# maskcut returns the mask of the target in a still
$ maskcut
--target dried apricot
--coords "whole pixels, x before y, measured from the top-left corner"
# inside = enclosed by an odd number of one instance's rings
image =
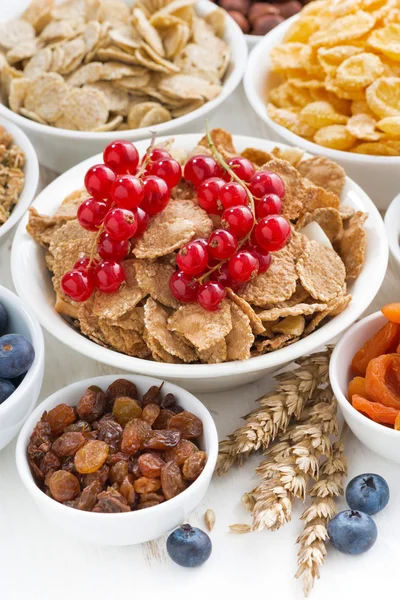
[[[152,478],[142,477],[134,481],[134,488],[136,493],[147,493],[154,492],[158,491],[161,487],[161,480],[158,478]]]
[[[47,421],[50,425],[52,434],[57,435],[61,434],[65,428],[74,422],[76,417],[74,408],[65,404],[59,404],[47,413],[46,418]]]
[[[183,465],[183,464],[189,456],[198,451],[197,446],[190,441],[182,438],[176,446],[170,449],[165,452],[164,457],[166,461],[175,461],[179,465]]]
[[[65,502],[71,500],[77,496],[80,491],[80,487],[78,479],[70,472],[62,470],[58,470],[53,473],[50,478],[48,483],[50,491],[54,499],[60,502]]]
[[[199,477],[204,468],[206,463],[207,457],[206,453],[202,451],[199,451],[194,453],[188,458],[183,465],[182,470],[183,475],[184,479],[188,480],[193,481]]]
[[[150,435],[144,441],[142,447],[146,449],[163,450],[176,446],[180,440],[181,435],[180,431],[168,429],[163,430],[152,430]]]
[[[156,454],[150,453],[145,453],[138,457],[138,462],[140,469],[142,475],[149,478],[155,478],[160,477],[161,469],[165,462],[161,457]]]
[[[400,411],[395,420],[394,427],[395,430],[400,430]]]
[[[100,418],[104,411],[106,402],[104,393],[98,386],[91,386],[86,390],[85,394],[81,397],[77,406],[77,413],[81,419],[90,423]]]
[[[381,311],[386,318],[391,322],[395,323],[400,324],[400,302],[398,303],[392,303],[387,305],[381,309]]]
[[[87,440],[83,434],[78,432],[66,432],[56,439],[52,445],[52,449],[58,456],[63,457],[68,456],[72,456],[85,444]]]
[[[181,437],[186,439],[195,438],[201,435],[203,431],[203,427],[202,422],[197,416],[192,413],[188,411],[182,411],[169,419],[168,424],[168,428],[175,429],[181,432]]]
[[[358,395],[366,398],[367,396],[365,385],[365,378],[357,376],[350,381],[348,388],[348,399],[351,401],[353,395],[356,394]]]
[[[142,415],[142,419],[149,423],[150,426],[152,426],[158,417],[160,413],[161,410],[159,406],[155,404],[149,403],[144,407]]]
[[[399,343],[400,335],[400,325],[389,322],[380,329],[373,337],[366,341],[362,347],[354,356],[351,365],[353,371],[358,375],[365,376],[368,364],[371,360],[384,354],[395,352],[396,348]]]
[[[146,439],[151,433],[151,428],[148,423],[140,419],[134,418],[126,426],[122,434],[121,447],[121,451],[129,455],[135,454],[143,445]]]
[[[386,354],[373,359],[369,362],[366,373],[365,380],[366,391],[370,399],[386,406],[400,410],[400,354]]]
[[[109,452],[109,447],[107,443],[97,440],[90,440],[76,453],[74,461],[76,469],[79,473],[86,474],[92,473],[98,470],[104,464]]]
[[[352,402],[353,407],[373,420],[378,423],[390,425],[394,425],[397,417],[400,413],[397,409],[385,406],[383,404],[376,402],[372,402],[358,395],[353,395]]]
[[[186,487],[186,485],[179,467],[174,461],[170,461],[164,465],[161,470],[161,482],[162,490],[164,495],[167,500],[174,497],[182,492]]]
[[[142,414],[142,410],[140,406],[137,401],[133,399],[126,396],[123,396],[116,398],[113,407],[113,414],[116,420],[120,425],[124,427],[131,419],[136,418],[140,418]]]

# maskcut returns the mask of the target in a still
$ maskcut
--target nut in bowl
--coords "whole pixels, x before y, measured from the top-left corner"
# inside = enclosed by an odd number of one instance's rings
[[[166,533],[183,522],[202,500],[210,483],[218,452],[218,437],[212,417],[203,404],[188,392],[170,383],[142,376],[111,375],[81,381],[60,390],[42,402],[26,422],[18,439],[16,454],[17,466],[21,479],[41,512],[57,526],[77,537],[97,544],[124,546],[148,541]],[[191,412],[197,430],[182,429],[178,434],[179,420]],[[168,439],[166,428],[171,417],[176,420],[172,434],[177,439]],[[194,459],[196,453],[201,456],[201,464],[194,474]],[[39,487],[37,481],[51,491],[49,496]],[[157,406],[158,420],[154,422],[153,410]],[[142,425],[138,430],[133,431],[132,423]],[[92,452],[90,446],[96,444],[99,448]],[[72,432],[76,440],[68,443]],[[116,401],[120,405],[111,412]],[[199,443],[200,452],[192,442]],[[161,402],[170,407],[162,409]],[[37,452],[36,446],[41,444],[42,448]],[[202,434],[197,426],[202,423]],[[164,431],[155,430],[159,425]],[[154,394],[155,387],[161,391]],[[126,422],[135,414],[136,418]],[[188,412],[174,412],[183,409]]]

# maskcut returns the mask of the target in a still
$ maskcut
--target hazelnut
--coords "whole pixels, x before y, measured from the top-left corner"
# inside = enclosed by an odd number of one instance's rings
[[[278,15],[280,11],[276,7],[269,4],[264,3],[260,2],[255,2],[250,8],[248,14],[248,19],[253,26],[258,17],[268,14],[273,14]]]
[[[240,12],[236,11],[228,11],[228,14],[234,19],[241,29],[244,34],[248,34],[250,30],[250,26],[248,21],[244,15]]]
[[[232,11],[236,11],[246,15],[249,9],[250,5],[250,0],[220,0],[219,4],[221,7],[229,12]]]
[[[286,2],[272,5],[278,9],[280,14],[286,19],[298,13],[302,8],[302,4],[297,0],[291,0]]]
[[[282,16],[276,15],[266,14],[268,15],[263,15],[258,18],[254,24],[252,33],[255,35],[265,35],[275,27],[281,23],[285,20]]]

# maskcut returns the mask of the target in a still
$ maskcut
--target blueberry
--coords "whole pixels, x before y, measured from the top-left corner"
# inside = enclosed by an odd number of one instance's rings
[[[7,324],[8,318],[7,313],[3,305],[0,302],[0,335],[2,335],[5,331]]]
[[[10,379],[18,376],[28,371],[34,359],[35,354],[34,349],[30,341],[23,336],[18,334],[8,334],[0,337],[0,377]]]
[[[330,540],[333,546],[341,552],[355,555],[360,554],[370,549],[374,544],[377,538],[377,528],[375,522],[366,514],[359,511],[347,510],[339,513],[329,522],[327,529]]]
[[[0,378],[0,404],[2,404],[15,390],[16,389],[14,385],[9,381],[5,379]]]
[[[361,511],[369,515],[373,515],[384,509],[389,500],[389,488],[387,482],[380,476],[376,474],[366,473],[353,478],[349,483],[346,489],[346,501],[351,509]]]
[[[181,566],[186,567],[196,567],[201,565],[206,562],[210,555],[212,550],[212,544],[210,538],[205,532],[198,528],[192,527],[188,524],[184,524],[171,533],[167,539],[167,550],[169,555],[172,560]]]

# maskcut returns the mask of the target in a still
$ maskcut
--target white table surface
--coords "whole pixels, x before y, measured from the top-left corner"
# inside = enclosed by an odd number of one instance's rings
[[[173,564],[166,555],[164,538],[148,544],[122,548],[92,546],[62,534],[41,516],[17,475],[14,456],[15,440],[0,452],[0,598],[7,600],[45,600],[149,598],[197,598],[213,594],[230,598],[262,598],[299,599],[303,597],[300,582],[293,578],[296,568],[296,552],[295,539],[303,528],[299,518],[302,507],[298,504],[292,522],[278,532],[266,531],[244,535],[232,534],[228,524],[251,521],[240,501],[240,496],[257,482],[253,469],[261,459],[255,456],[241,469],[234,469],[221,478],[214,478],[205,499],[190,520],[190,524],[204,527],[203,518],[206,509],[212,508],[216,515],[216,527],[212,533],[213,555],[201,569],[186,570]],[[386,462],[366,449],[349,433],[346,439],[346,448],[349,465],[349,477],[367,471],[378,472],[387,479],[391,492],[390,504],[384,512],[376,517],[379,533],[378,541],[371,551],[361,557],[347,557],[331,549],[310,598],[336,600],[338,595],[345,599],[353,597],[369,600],[398,588],[398,559],[400,552],[400,522],[397,504],[400,496],[400,466]],[[39,402],[58,389],[77,380],[117,371],[73,352],[45,332],[46,354],[45,376]],[[254,408],[255,399],[271,388],[271,381],[268,377],[251,385],[224,393],[206,394],[199,397],[214,415],[220,439],[240,424],[240,417]],[[266,135],[265,129],[246,102],[243,90],[239,89],[210,119],[211,126],[225,127],[233,133],[260,136]],[[400,284],[389,266],[385,283],[367,313],[377,310],[385,303],[399,299]],[[0,283],[13,290],[10,270],[11,233],[0,246]],[[41,169],[41,189],[51,180],[52,174]],[[346,504],[341,499],[339,506],[343,510]]]

